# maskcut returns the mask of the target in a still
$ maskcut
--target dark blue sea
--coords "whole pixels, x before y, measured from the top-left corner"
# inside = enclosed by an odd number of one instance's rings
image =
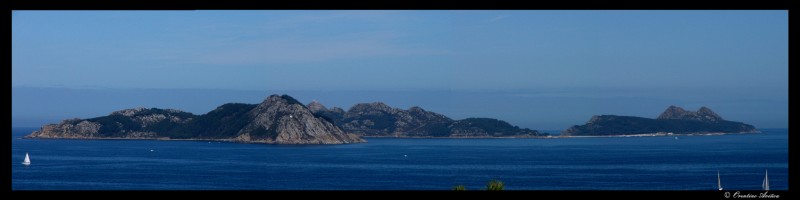
[[[717,190],[717,171],[721,176],[722,186],[727,190],[760,190],[767,169],[771,190],[788,190],[788,129],[762,129],[763,134],[740,134],[713,136],[641,137],[537,139],[411,139],[367,138],[367,143],[339,145],[275,145],[198,141],[108,140],[71,140],[19,139],[24,135],[29,134],[34,128],[12,128],[12,190],[449,190],[456,185],[465,185],[468,190],[483,189],[488,181],[495,179],[504,182],[506,190]],[[27,167],[21,164],[27,151],[33,163]]]

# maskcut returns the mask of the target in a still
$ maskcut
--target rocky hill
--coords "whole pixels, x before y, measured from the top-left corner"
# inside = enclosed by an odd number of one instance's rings
[[[605,115],[593,116],[586,124],[573,126],[562,132],[562,136],[584,136],[617,135],[644,134],[653,133],[692,134],[717,133],[753,133],[758,131],[754,126],[740,122],[728,121],[724,119],[707,107],[702,107],[697,111],[688,111],[676,106],[670,106],[656,119],[628,116]]]
[[[710,109],[704,106],[700,108],[696,112],[683,110],[683,108],[672,105],[665,110],[657,119],[663,120],[666,119],[689,120],[705,122],[709,122],[724,121],[724,119]]]
[[[324,105],[315,101],[307,105],[315,114],[331,120],[338,126],[347,132],[365,136],[425,137],[525,137],[546,136],[538,131],[527,129],[521,129],[501,120],[486,118],[469,118],[461,120],[454,120],[441,114],[425,110],[419,107],[415,106],[405,110],[391,107],[381,102],[365,103],[356,104],[346,111],[340,108],[326,109]]]
[[[525,128],[521,128],[512,125],[502,120],[487,118],[469,118],[455,121],[448,126],[451,136],[478,137],[490,136],[497,137],[506,137],[510,136],[515,137],[526,137],[547,136],[548,134]]]
[[[313,114],[307,107],[288,95],[271,95],[259,104],[248,104],[232,103],[223,105],[210,112],[203,115],[196,115],[178,110],[153,108],[149,109],[142,108],[128,109],[113,112],[107,116],[88,119],[71,119],[65,120],[58,124],[48,124],[25,138],[66,138],[89,139],[114,138],[145,139],[199,139],[220,140],[253,143],[288,144],[336,144],[365,142],[356,135],[346,133],[327,119]]]

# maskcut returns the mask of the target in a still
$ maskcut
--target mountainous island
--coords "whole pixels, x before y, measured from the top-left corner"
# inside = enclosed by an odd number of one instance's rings
[[[321,103],[314,101],[307,106],[288,95],[271,95],[259,104],[230,103],[222,105],[202,116],[174,109],[144,108],[127,109],[113,112],[107,116],[85,119],[68,119],[56,124],[48,124],[24,138],[103,139],[182,139],[215,140],[250,143],[287,144],[339,144],[365,142],[360,136],[423,137],[535,137],[547,135],[534,130],[519,128],[501,120],[486,118],[469,118],[461,120],[453,120],[443,115],[415,107],[405,110],[391,107],[379,102],[358,104],[346,111],[340,108],[327,109]]]
[[[710,109],[704,106],[696,111],[687,111],[682,108],[673,105],[669,107],[656,119],[628,116],[604,115],[594,116],[585,124],[580,126],[576,125],[565,130],[560,134],[563,136],[600,136],[623,135],[648,134],[703,134],[726,133],[755,133],[759,132],[754,126],[740,122],[729,121],[725,120]]]
[[[346,133],[329,121],[315,115],[304,105],[295,99],[287,95],[271,95],[259,104],[227,103],[203,115],[198,115],[173,109],[143,108],[127,109],[113,112],[107,116],[85,119],[72,119],[64,120],[60,123],[47,125],[25,137],[32,138],[103,139],[119,138],[132,139],[191,139],[220,140],[238,142],[280,144],[338,144],[364,142],[358,135]]]

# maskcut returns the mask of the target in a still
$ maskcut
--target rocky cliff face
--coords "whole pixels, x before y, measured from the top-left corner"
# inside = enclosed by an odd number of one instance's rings
[[[263,141],[267,143],[294,144],[331,144],[365,142],[357,136],[352,134],[347,134],[332,123],[316,116],[307,108],[296,100],[287,95],[279,96],[273,95],[247,113],[253,119],[240,132],[241,135],[248,135],[250,140]]]
[[[139,108],[116,111],[107,116],[83,120],[79,119],[65,120],[58,124],[44,125],[41,130],[31,133],[25,138],[135,138],[140,139],[153,138],[208,139],[227,140],[241,142],[281,144],[336,144],[360,142],[365,141],[353,134],[347,134],[327,120],[316,116],[306,107],[293,98],[287,95],[272,95],[258,105],[246,104],[226,104],[206,114],[198,116],[177,110],[150,108],[152,109]]]
[[[347,112],[336,108],[328,110],[318,102],[312,102],[307,107],[314,107],[315,114],[334,120],[335,124],[347,132],[368,136],[389,136],[412,137],[482,137],[505,136],[543,136],[543,134],[533,130],[519,128],[501,120],[482,118],[470,118],[462,120],[454,120],[441,114],[425,110],[416,106],[412,107],[407,110],[391,107],[381,102],[355,104]]]
[[[562,132],[563,136],[588,135],[621,135],[636,134],[657,133],[690,134],[715,133],[753,133],[759,131],[751,125],[740,122],[727,121],[706,107],[702,107],[697,112],[688,111],[676,106],[670,106],[656,119],[638,117],[626,116],[607,115],[593,116],[586,124],[573,126]]]
[[[64,120],[58,124],[51,124],[43,126],[40,131],[36,131],[25,137],[57,138],[59,137],[82,138],[90,138],[97,137],[100,126],[99,123],[82,120],[75,118],[77,119],[70,119]]]

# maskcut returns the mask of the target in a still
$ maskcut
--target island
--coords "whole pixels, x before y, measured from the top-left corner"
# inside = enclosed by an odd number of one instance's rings
[[[251,143],[286,144],[338,144],[366,142],[358,136],[345,132],[327,120],[313,114],[305,105],[288,95],[271,95],[259,104],[227,103],[205,114],[198,116],[190,113],[172,109],[144,108],[127,109],[113,112],[107,116],[88,119],[72,119],[64,120],[60,123],[47,125],[25,137],[30,138],[100,139],[179,139],[216,140]]]
[[[524,137],[545,137],[550,134],[512,125],[506,121],[490,118],[470,118],[455,120],[441,114],[429,111],[417,106],[413,106],[408,109],[393,108],[381,102],[363,103],[356,104],[346,111],[337,107],[329,109],[317,101],[312,101],[308,106],[314,113],[329,120],[347,132],[368,137],[439,137],[458,138],[513,137],[517,138]]]
[[[607,136],[630,135],[652,135],[691,134],[695,135],[702,134],[747,133],[756,133],[760,132],[754,126],[740,122],[730,121],[725,120],[710,109],[704,106],[696,111],[688,111],[676,106],[672,105],[665,110],[657,119],[629,116],[605,115],[593,116],[585,125],[575,125],[565,130],[560,134],[563,136]]]
[[[222,105],[205,114],[198,115],[174,109],[144,108],[137,108],[114,111],[110,115],[86,119],[66,119],[57,124],[48,124],[28,135],[24,138],[91,139],[149,139],[172,140],[211,140],[250,143],[283,144],[341,144],[367,142],[361,137],[543,137],[549,135],[538,131],[511,125],[505,121],[489,118],[469,118],[458,120],[414,106],[407,110],[394,108],[380,102],[356,104],[346,111],[337,107],[328,109],[317,100],[305,105],[289,95],[276,95],[268,97],[259,104],[231,103]]]

